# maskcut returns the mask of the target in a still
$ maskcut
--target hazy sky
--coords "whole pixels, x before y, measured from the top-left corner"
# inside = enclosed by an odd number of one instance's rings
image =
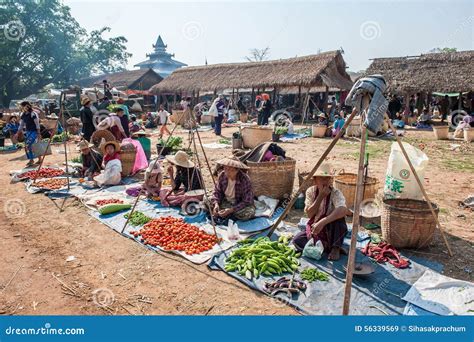
[[[415,55],[426,52],[435,47],[455,47],[459,50],[474,50],[474,0],[438,1],[312,1],[267,1],[263,2],[247,1],[192,2],[170,1],[98,1],[70,0],[63,2],[71,7],[72,14],[84,28],[90,31],[107,25],[112,28],[111,35],[124,35],[128,40],[127,47],[132,56],[128,68],[145,59],[145,54],[152,52],[152,45],[160,33],[169,51],[175,54],[176,59],[190,65],[202,65],[207,57],[208,64],[243,61],[249,49],[270,46],[270,59],[285,58],[313,54],[320,50],[325,51],[343,48],[345,60],[351,70],[355,71],[366,68],[370,63],[370,58]]]

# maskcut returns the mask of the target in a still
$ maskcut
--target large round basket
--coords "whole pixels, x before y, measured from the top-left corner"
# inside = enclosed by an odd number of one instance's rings
[[[186,121],[187,112],[184,110],[173,110],[173,114],[170,116],[170,120],[171,122],[182,126]]]
[[[334,187],[342,192],[345,198],[347,207],[350,208],[354,206],[356,190],[357,178],[357,174],[349,173],[341,173],[335,177],[334,183]],[[368,199],[374,198],[378,190],[378,182],[376,178],[370,177],[366,177],[365,183],[365,187],[364,191],[363,200]]]
[[[97,147],[99,146],[103,138],[106,141],[113,141],[115,140],[115,136],[108,130],[96,130],[92,135],[90,141]]]
[[[360,129],[361,120],[360,116],[357,116],[353,118],[353,119],[349,124],[349,125],[346,130],[346,136],[349,137],[360,137],[361,133],[361,127]]]
[[[467,142],[471,142],[474,141],[474,128],[464,128],[463,131],[464,140]]]
[[[120,156],[121,161],[122,165],[122,176],[125,177],[131,175],[135,161],[136,155],[136,148],[132,145],[134,144],[126,144],[121,147]]]
[[[248,174],[250,178],[252,186],[254,192],[254,196],[264,195],[276,199],[282,199],[291,194],[293,189],[296,161],[288,157],[285,161],[265,162],[261,162],[259,163],[247,161],[247,166],[249,167]]]
[[[423,248],[429,246],[432,240],[436,226],[436,222],[432,215],[427,202],[418,200],[406,199],[385,199],[383,203],[381,222],[382,237],[396,248]],[[431,203],[437,216],[439,212],[438,205]]]
[[[327,126],[323,125],[312,125],[312,137],[323,138],[325,137],[327,129]]]
[[[265,142],[272,141],[272,137],[273,129],[269,127],[263,126],[249,126],[247,127],[242,127],[241,132],[243,143],[245,148],[253,148],[261,143]]]
[[[437,140],[447,140],[449,137],[449,126],[433,126],[433,131],[435,136]]]

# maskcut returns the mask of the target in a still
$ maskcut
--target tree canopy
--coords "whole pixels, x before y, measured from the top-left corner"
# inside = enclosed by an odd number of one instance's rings
[[[131,54],[126,51],[126,40],[123,36],[108,38],[103,37],[111,28],[104,27],[89,33],[72,17],[69,7],[64,5],[58,0],[46,1],[9,1],[0,3],[0,23],[3,23],[0,30],[0,105],[7,106],[10,100],[24,97],[39,90],[52,82],[58,87],[67,87],[79,79],[95,74],[119,71],[123,70]]]

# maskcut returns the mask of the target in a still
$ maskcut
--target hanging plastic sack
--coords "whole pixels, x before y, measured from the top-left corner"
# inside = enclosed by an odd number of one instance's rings
[[[423,195],[419,186],[398,144],[393,142],[391,149],[390,157],[389,157],[385,182],[384,191],[384,197],[389,199],[394,198],[400,198],[421,200],[423,199]],[[425,153],[418,149],[407,143],[402,143],[410,160],[422,184],[424,180],[424,173],[429,159]]]
[[[306,244],[303,250],[302,256],[305,257],[316,260],[320,260],[324,251],[324,247],[320,239],[315,244],[314,242],[314,238],[311,238]]]
[[[238,226],[234,221],[229,219],[228,224],[227,232],[227,236],[228,240],[232,241],[233,240],[239,240],[240,238],[240,236]]]
[[[217,102],[215,99],[211,106],[208,113],[210,113],[208,114],[215,117],[218,116],[218,112],[216,104],[217,104]]]

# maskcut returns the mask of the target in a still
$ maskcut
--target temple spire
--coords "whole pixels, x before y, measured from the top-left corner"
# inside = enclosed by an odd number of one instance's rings
[[[155,44],[153,44],[153,50],[150,54],[146,54],[147,60],[141,62],[135,65],[141,69],[148,68],[152,68],[163,77],[167,76],[176,69],[181,67],[186,66],[186,64],[173,59],[174,54],[167,52],[167,45],[163,41],[163,40],[160,34],[157,39]]]

